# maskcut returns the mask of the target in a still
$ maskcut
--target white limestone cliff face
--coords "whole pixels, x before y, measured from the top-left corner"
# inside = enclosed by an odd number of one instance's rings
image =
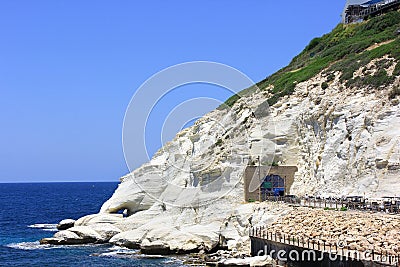
[[[320,75],[298,86],[296,92],[293,96],[287,99],[285,104],[290,106],[277,108],[274,113],[280,116],[286,116],[292,125],[298,140],[293,146],[287,146],[287,152],[297,150],[299,153],[290,154],[296,156],[291,163],[296,164],[299,168],[294,184],[291,189],[292,193],[302,195],[306,193],[310,194],[333,195],[362,195],[380,197],[385,195],[396,196],[400,180],[398,177],[400,170],[400,109],[398,103],[398,99],[388,100],[388,93],[393,86],[385,88],[346,88],[336,80],[324,91],[319,85],[325,78]],[[399,77],[397,77],[395,85],[399,85]],[[283,156],[283,161],[287,160]]]
[[[146,251],[166,249],[179,252],[199,249],[210,250],[218,244],[226,245],[231,249],[245,250],[248,245],[248,227],[260,224],[270,223],[288,210],[286,206],[274,206],[268,203],[256,204],[243,204],[243,172],[249,161],[254,161],[260,154],[262,163],[278,162],[282,165],[296,165],[299,169],[290,193],[300,195],[311,194],[339,196],[349,194],[373,196],[396,195],[400,184],[400,111],[399,98],[388,101],[388,93],[394,85],[383,88],[346,88],[339,80],[340,73],[336,72],[327,89],[322,89],[321,84],[327,80],[326,74],[320,74],[305,82],[297,84],[294,94],[285,97],[268,110],[264,104],[269,95],[267,90],[242,98],[230,109],[214,110],[191,127],[177,134],[176,138],[167,144],[146,164],[121,179],[121,183],[111,198],[103,204],[100,214],[80,219],[75,225],[93,226],[103,223],[114,226],[122,231],[111,238],[110,242],[136,248],[140,247]],[[117,219],[106,214],[128,209],[131,216]],[[400,77],[396,78],[395,86],[399,85]]]

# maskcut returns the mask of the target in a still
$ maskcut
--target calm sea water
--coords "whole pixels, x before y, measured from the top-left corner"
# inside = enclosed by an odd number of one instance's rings
[[[55,224],[66,218],[76,219],[85,215],[98,212],[103,202],[109,198],[117,187],[117,183],[37,183],[33,184],[0,184],[0,266],[172,266],[183,266],[180,260],[165,257],[149,258],[135,251],[109,245],[63,246],[49,246],[39,245],[38,240],[45,237],[51,237],[54,233]]]

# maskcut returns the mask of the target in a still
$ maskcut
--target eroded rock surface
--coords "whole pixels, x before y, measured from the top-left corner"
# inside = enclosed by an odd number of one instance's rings
[[[111,238],[109,242],[130,247],[141,248],[146,251],[171,251],[180,252],[212,249],[219,246],[240,250],[248,250],[248,230],[250,226],[267,225],[289,211],[287,206],[267,204],[243,204],[243,177],[245,166],[261,156],[261,162],[271,162],[271,152],[275,161],[282,165],[294,165],[299,167],[290,193],[298,195],[313,195],[318,194],[323,196],[362,195],[369,197],[379,197],[385,195],[398,195],[400,168],[400,117],[399,96],[389,101],[388,96],[391,89],[400,84],[398,76],[393,84],[384,88],[360,87],[347,88],[339,79],[340,72],[330,73],[333,78],[328,81],[328,74],[323,72],[307,81],[297,84],[293,95],[282,97],[269,111],[265,104],[272,88],[243,97],[236,102],[231,109],[219,109],[213,111],[190,127],[177,134],[176,138],[167,144],[147,163],[122,178],[119,186],[111,198],[102,205],[100,213],[84,217],[76,221],[74,225],[89,227],[98,234],[87,235],[100,241]],[[127,209],[130,216],[126,218],[111,213]],[[320,86],[324,82],[328,84],[327,89]],[[76,237],[68,233],[65,239]],[[375,67],[371,62],[369,71]],[[102,231],[102,225],[109,230]],[[83,238],[79,232],[73,231]]]

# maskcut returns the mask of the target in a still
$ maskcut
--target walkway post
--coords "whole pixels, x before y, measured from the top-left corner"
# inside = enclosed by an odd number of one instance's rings
[[[260,203],[262,201],[261,194],[261,189],[262,185],[261,181],[261,173],[260,166],[261,168],[260,156],[258,156],[258,173],[259,183],[261,183],[259,186],[259,199]]]

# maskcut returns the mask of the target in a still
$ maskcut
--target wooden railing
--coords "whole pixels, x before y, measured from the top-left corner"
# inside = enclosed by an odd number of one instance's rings
[[[254,227],[250,228],[249,235],[251,237],[261,239],[266,241],[270,241],[303,249],[316,251],[336,255],[330,258],[338,258],[352,260],[356,260],[374,262],[391,266],[400,266],[400,254],[392,254],[379,252],[372,250],[361,251],[351,250],[344,241],[339,241],[333,244],[333,243],[313,239],[306,237],[287,235],[271,231],[270,231],[265,227]]]
[[[330,209],[338,209],[354,210],[371,212],[382,212],[396,214],[400,214],[400,201],[384,201],[380,202],[374,201],[353,201],[340,199],[336,199],[309,197],[298,197],[294,198],[271,196],[264,196],[263,199],[264,201],[277,202],[281,202],[298,206],[317,208]]]

